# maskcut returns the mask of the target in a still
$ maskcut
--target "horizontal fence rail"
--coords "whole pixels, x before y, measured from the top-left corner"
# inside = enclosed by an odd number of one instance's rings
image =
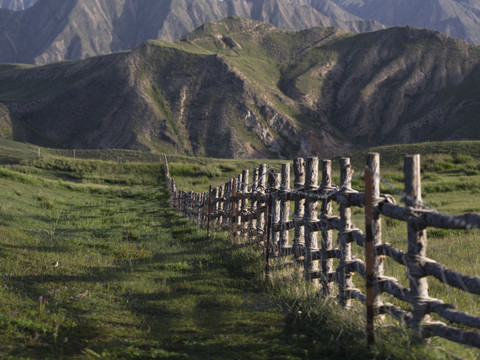
[[[269,171],[264,163],[254,170],[251,183],[247,170],[223,184],[200,194],[176,189],[175,181],[170,177],[166,155],[165,160],[167,184],[171,192],[171,205],[174,210],[182,213],[192,221],[209,228],[212,223],[232,230],[232,243],[236,244],[242,239],[253,239],[263,246],[265,262],[265,277],[269,278],[271,258],[290,256],[303,265],[305,279],[319,288],[325,296],[336,297],[342,306],[350,309],[352,299],[367,304],[367,341],[373,343],[373,315],[390,314],[424,337],[438,336],[459,343],[480,348],[480,317],[456,310],[455,306],[429,296],[427,277],[431,276],[444,283],[472,294],[480,294],[480,277],[467,275],[446,267],[427,257],[427,227],[446,229],[480,229],[480,215],[471,213],[458,216],[443,215],[422,203],[420,168],[420,155],[406,156],[404,163],[404,206],[398,205],[390,194],[380,194],[380,159],[378,153],[370,153],[367,158],[365,192],[352,189],[353,170],[349,158],[340,159],[340,185],[332,184],[331,161],[311,157],[307,159],[299,158],[293,161],[293,189],[290,185],[290,164],[284,164],[279,174]],[[406,222],[408,251],[400,250],[382,240],[382,216]],[[397,278],[385,276],[385,261],[387,257],[406,267],[409,287],[403,286]],[[365,233],[352,223],[352,210],[355,206],[365,209],[366,229]],[[352,280],[355,272],[366,281],[367,295],[357,288]],[[354,244],[364,248],[365,260],[355,257],[351,251]],[[386,293],[410,305],[403,307],[386,302]],[[333,202],[339,206],[338,216],[332,214]],[[448,323],[430,318],[433,313]],[[334,247],[334,230],[338,237]],[[338,259],[336,268],[332,259]],[[290,207],[293,201],[293,212]]]

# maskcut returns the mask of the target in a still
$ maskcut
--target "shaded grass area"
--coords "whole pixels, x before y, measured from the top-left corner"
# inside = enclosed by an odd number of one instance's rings
[[[204,232],[170,211],[160,170],[151,168],[152,164],[113,164],[99,160],[75,160],[55,159],[47,161],[32,159],[27,161],[16,161],[0,168],[0,290],[0,357],[13,359],[84,358],[126,359],[135,358],[186,359],[260,359],[349,358],[344,351],[299,334],[286,326],[284,312],[265,292],[262,276],[260,253],[257,248],[245,245],[232,248],[228,235],[217,230],[209,240]],[[111,177],[115,171],[128,177],[128,184],[103,185],[102,179]],[[56,174],[71,173],[72,180],[55,180]]]

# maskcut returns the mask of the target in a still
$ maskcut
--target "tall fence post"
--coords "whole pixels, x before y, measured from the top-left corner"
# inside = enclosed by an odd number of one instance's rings
[[[339,289],[339,294],[340,302],[343,307],[350,308],[351,306],[351,298],[350,291],[354,288],[353,279],[352,280],[353,274],[345,268],[352,260],[352,256],[351,243],[347,241],[349,239],[348,235],[350,232],[352,227],[351,216],[351,209],[345,202],[341,202],[339,210],[341,223],[341,230],[338,237],[340,252],[340,271],[338,279]],[[340,184],[341,190],[345,193],[352,189],[351,186],[353,172],[349,158],[342,158],[340,161]]]
[[[420,325],[427,317],[427,306],[426,301],[429,297],[428,292],[428,284],[427,279],[421,269],[422,263],[421,259],[426,257],[427,253],[427,236],[425,227],[420,225],[416,222],[408,221],[408,247],[407,266],[410,282],[410,290],[413,309],[413,323],[416,330],[421,331]],[[420,154],[406,156],[404,160],[405,186],[405,202],[407,206],[415,208],[422,202],[420,163]]]
[[[305,244],[305,230],[304,226],[300,226],[298,222],[302,221],[305,213],[305,198],[299,198],[295,200],[294,207],[294,221],[297,223],[294,230],[294,237],[293,246],[296,259],[299,260],[303,255]],[[294,160],[294,189],[297,191],[304,189],[305,183],[305,162],[303,158],[298,158]]]
[[[236,223],[236,238],[238,242],[238,240],[241,234],[242,220],[241,214],[242,206],[242,198],[240,195],[243,184],[243,173],[240,173],[237,178],[236,189],[236,195],[235,193],[236,198],[235,202],[236,206],[236,213],[234,219]]]
[[[270,197],[272,202],[271,217],[271,233],[272,249],[272,253],[277,257],[280,253],[280,232],[274,228],[280,223],[280,202],[277,196],[278,191],[280,187],[280,174],[275,174],[273,171],[269,174],[272,182],[269,186],[270,190]]]
[[[365,200],[366,241],[365,244],[366,258],[367,296],[367,343],[370,345],[374,343],[373,324],[373,318],[375,313],[383,304],[378,285],[375,280],[383,278],[384,272],[384,256],[376,254],[375,248],[381,245],[382,241],[381,221],[379,212],[373,209],[380,196],[380,157],[378,153],[369,153],[367,156],[367,168],[365,172]],[[368,205],[372,209],[367,208]],[[371,261],[370,265],[367,264]]]
[[[281,191],[288,191],[290,188],[290,163],[282,164],[281,177]],[[288,230],[281,230],[280,235],[280,255],[286,255],[290,253],[292,247],[289,243],[289,234]],[[281,200],[280,221],[281,224],[287,223],[289,221],[290,209],[290,202],[287,200]]]
[[[243,170],[242,173],[242,181],[241,190],[243,198],[242,202],[241,203],[241,214],[240,219],[242,224],[241,226],[241,230],[242,234],[246,234],[248,230],[249,222],[244,220],[243,216],[244,216],[247,211],[248,207],[248,199],[246,196],[248,189],[249,171],[247,170]]]
[[[258,205],[258,201],[256,198],[257,191],[258,187],[258,172],[259,174],[258,168],[254,168],[253,172],[252,187],[251,186],[252,199],[250,203],[250,214],[251,212],[250,218],[251,218],[249,226],[249,230],[250,234],[257,236],[256,234],[257,228],[257,221]]]
[[[260,195],[262,199],[258,201],[257,222],[257,236],[258,242],[265,241],[264,237],[265,229],[265,206],[266,204],[264,199],[266,194],[265,189],[267,164],[262,164],[259,168],[258,182],[258,186],[257,190]]]
[[[207,239],[210,238],[210,225],[211,217],[212,199],[212,185],[209,185],[208,197],[207,216]]]
[[[265,247],[264,245],[265,251],[265,280],[268,280],[270,275],[270,255],[271,249],[270,245],[272,237],[272,231],[271,233],[272,228],[273,208],[273,194],[275,182],[275,176],[272,172],[269,175],[268,187],[268,191],[266,194],[268,199],[267,202],[267,216],[266,227]]]
[[[233,245],[237,245],[237,192],[237,178],[233,176],[232,182],[233,180],[232,187],[232,211],[231,215],[232,221],[232,239]]]
[[[373,235],[373,179],[374,175],[372,170],[368,166],[365,172],[365,230],[366,228],[365,237],[365,248],[366,270],[366,302],[367,312],[366,316],[367,328],[366,327],[367,334],[367,344],[369,347],[374,344],[375,340],[374,335],[374,315],[375,297],[374,280],[375,282],[374,273],[374,265],[375,259]]]
[[[218,187],[218,191],[217,195],[218,197],[217,210],[217,224],[219,225],[223,225],[223,221],[224,203],[224,186],[222,185]]]
[[[308,223],[312,223],[317,221],[318,209],[318,201],[307,196],[305,204],[305,219],[307,223],[305,226],[305,259],[304,263],[305,275],[306,280],[311,281],[314,286],[318,286],[318,279],[312,279],[312,274],[318,272],[318,261],[312,259],[312,253],[318,251],[318,239],[317,234]],[[311,157],[307,159],[306,172],[305,189],[309,191],[318,189],[318,167],[319,161],[317,157]]]
[[[322,229],[321,256],[321,265],[322,277],[321,275],[322,289],[327,296],[333,296],[334,292],[334,288],[333,275],[335,275],[333,264],[333,259],[326,256],[327,252],[333,249],[333,230]],[[331,172],[331,160],[322,160],[322,181],[321,185],[322,189],[327,190],[332,187]],[[322,215],[326,220],[332,216],[332,206],[330,198],[322,201]]]
[[[193,191],[191,191],[189,192],[188,203],[188,217],[190,221],[194,222],[194,195]]]
[[[368,157],[367,167],[373,171],[372,195],[374,200],[374,207],[380,196],[380,157],[379,153],[369,153],[367,159]],[[373,211],[372,226],[373,244],[374,248],[382,244],[382,230],[380,214],[378,211]],[[385,255],[380,255],[375,253],[374,270],[374,274],[377,279],[384,277],[384,267]],[[381,293],[380,295],[378,284],[375,284],[375,309],[379,309],[383,304]]]
[[[230,196],[230,182],[228,182],[224,184],[223,200],[223,205],[222,224],[226,227],[229,223],[230,209],[229,207],[230,201],[229,202]]]

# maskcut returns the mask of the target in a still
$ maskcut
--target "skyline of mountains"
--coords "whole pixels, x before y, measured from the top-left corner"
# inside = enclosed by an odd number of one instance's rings
[[[332,26],[354,32],[361,32],[379,29],[381,25],[373,21],[366,21],[348,13],[329,0],[224,0],[81,0],[39,0],[35,5],[23,11],[13,11],[0,9],[0,46],[3,50],[0,54],[0,63],[24,63],[41,65],[58,61],[80,59],[120,51],[131,50],[151,39],[161,39],[171,41],[179,39],[208,21],[217,20],[230,16],[238,16],[270,23],[280,28],[292,30],[297,30],[319,26],[328,27]]]
[[[231,17],[220,21],[207,23],[177,42],[149,41],[134,50],[71,62],[63,62],[40,67],[17,65],[0,65],[0,131],[4,136],[45,146],[65,148],[130,148],[160,151],[177,149],[182,154],[217,157],[287,157],[310,154],[337,155],[358,147],[437,140],[480,139],[478,116],[480,112],[480,48],[430,30],[397,27],[356,35],[333,28],[314,28],[296,32],[280,30],[270,25],[236,17]]]
[[[356,33],[377,30],[388,26],[407,25],[420,28],[434,29],[474,44],[480,44],[480,3],[470,0],[431,0],[427,1],[409,0],[222,0],[68,0],[0,0],[0,32],[0,63],[24,63],[40,65],[63,60],[72,60],[133,49],[150,39],[177,40],[206,22],[232,16],[239,16],[269,23],[281,29],[298,30],[319,26],[326,27],[332,26]],[[5,8],[21,10],[12,11]]]

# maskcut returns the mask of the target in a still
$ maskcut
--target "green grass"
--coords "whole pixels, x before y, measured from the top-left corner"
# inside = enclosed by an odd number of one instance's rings
[[[0,354],[6,358],[64,358],[279,359],[382,359],[449,358],[448,352],[467,358],[475,358],[475,352],[434,338],[432,346],[413,342],[409,332],[396,323],[377,331],[377,345],[369,352],[365,351],[363,309],[359,306],[352,312],[345,312],[298,280],[284,264],[274,262],[274,283],[263,283],[261,252],[255,244],[243,244],[232,247],[229,235],[215,228],[209,240],[206,233],[169,209],[160,159],[142,152],[96,151],[82,153],[84,158],[73,159],[70,152],[42,148],[39,159],[37,146],[1,141],[0,192],[0,304],[3,310],[0,316]],[[282,161],[207,159],[171,155],[169,159],[171,174],[182,189],[206,190],[210,183],[217,185],[246,168],[250,170],[264,162],[277,172]],[[478,232],[429,231],[429,255],[450,267],[473,274],[478,267]],[[478,209],[478,195],[468,190],[426,193],[425,201],[442,211],[456,214]],[[458,184],[477,175],[460,175],[444,164],[447,158],[433,156],[428,170],[423,173],[425,186],[443,182]],[[431,296],[438,296],[466,311],[479,315],[478,299],[431,281]],[[405,226],[397,221],[384,221],[384,240],[405,249]],[[383,174],[395,187],[400,187],[403,180],[397,165],[385,166]],[[447,164],[476,166],[475,156],[457,152]],[[386,272],[391,275],[404,274],[405,270],[388,263]],[[354,223],[362,227],[363,211],[354,209]]]
[[[232,248],[228,235],[220,231],[214,231],[210,240],[204,232],[170,211],[160,164],[133,162],[118,163],[104,160],[62,158],[57,155],[36,159],[36,149],[22,144],[3,143],[4,149],[10,156],[8,163],[0,167],[0,232],[0,301],[1,357],[15,359],[88,358],[235,359],[312,359],[328,354],[328,358],[344,358],[346,352],[297,333],[286,325],[284,313],[265,291],[262,276],[260,254],[256,247],[243,245]],[[226,174],[234,168],[225,163],[221,169]],[[115,173],[121,181],[110,184]],[[49,149],[41,149],[44,155]]]
[[[480,148],[480,142],[469,141],[390,146],[370,150],[380,152],[381,158],[382,192],[393,194],[399,204],[401,201],[401,192],[404,188],[403,181],[402,163],[404,155],[422,153],[422,192],[425,203],[443,213],[457,215],[472,212],[480,213],[480,175],[478,171],[480,167],[478,152]],[[449,268],[471,275],[478,276],[478,265],[480,262],[479,231],[456,231],[437,229],[428,229],[428,248],[427,255]],[[299,284],[295,289],[288,288],[294,282],[289,271],[286,282],[282,283],[281,277],[275,281],[280,281],[280,302],[295,315],[296,309],[305,308],[310,317],[317,323],[319,317],[325,321],[340,322],[337,329],[333,326],[327,326],[321,337],[325,335],[344,338],[340,343],[349,342],[349,332],[355,338],[362,329],[353,330],[343,323],[342,317],[336,317],[332,320],[323,318],[322,311],[340,313],[339,309],[333,310],[328,306],[323,311],[314,295],[307,295]],[[439,298],[456,306],[460,310],[480,317],[480,298],[443,284],[432,278],[429,282],[430,296]],[[383,240],[402,250],[407,251],[407,231],[406,224],[396,220],[383,218]],[[432,357],[448,358],[450,353],[461,357],[475,359],[479,352],[435,337],[432,342]],[[203,159],[201,165],[191,172],[203,173],[202,177],[214,184],[219,175],[212,171],[210,175],[206,169],[216,169],[223,161],[216,159]],[[399,278],[404,286],[409,287],[408,279],[405,275],[405,268],[387,258],[386,263],[386,275]],[[354,154],[355,181],[352,188],[363,190],[363,177],[358,177],[366,164],[362,160],[366,153]],[[231,175],[239,174],[243,168],[251,170],[263,161],[259,160],[255,163],[229,160],[232,167]],[[204,192],[206,185],[187,181],[178,172],[174,178],[188,187],[180,187]],[[364,218],[363,209],[354,208],[353,213],[353,222],[360,228],[364,228]],[[427,355],[419,355],[423,350],[409,340],[404,339],[415,356],[422,358]],[[191,166],[186,158],[171,158],[175,166]],[[333,182],[338,184],[339,180],[338,164],[334,163]],[[386,332],[376,335],[391,342],[388,326]],[[363,248],[354,246],[354,253],[362,259]],[[278,173],[282,161],[268,164]],[[386,295],[387,300],[405,308],[409,307]],[[360,278],[354,277],[356,285],[360,288],[365,287]],[[311,331],[319,336],[318,331],[313,327]],[[300,293],[306,296],[300,299],[296,296]],[[299,320],[294,316],[292,320],[297,324]],[[301,320],[299,327],[307,326]],[[398,334],[407,334],[402,329]],[[189,173],[186,177],[191,178],[193,174]],[[289,292],[293,292],[288,301]],[[343,315],[348,318],[353,315]]]

